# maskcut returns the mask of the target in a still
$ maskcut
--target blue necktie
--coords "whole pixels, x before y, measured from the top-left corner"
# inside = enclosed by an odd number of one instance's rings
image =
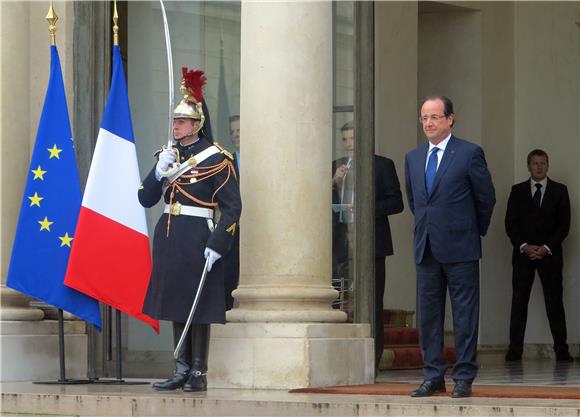
[[[427,166],[425,173],[425,178],[426,188],[429,195],[431,194],[432,189],[437,170],[438,158],[438,153],[439,147],[434,147],[431,151],[428,161]]]

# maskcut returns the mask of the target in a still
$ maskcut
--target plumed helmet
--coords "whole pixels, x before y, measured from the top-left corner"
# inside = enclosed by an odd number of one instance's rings
[[[198,132],[203,126],[205,121],[205,117],[203,109],[203,87],[207,80],[202,70],[190,70],[186,67],[182,67],[182,73],[183,75],[180,87],[180,92],[183,97],[179,104],[175,108],[173,112],[173,118],[187,118],[201,121]]]

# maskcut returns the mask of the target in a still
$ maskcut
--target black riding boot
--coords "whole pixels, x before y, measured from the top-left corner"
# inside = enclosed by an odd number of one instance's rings
[[[208,368],[208,357],[210,333],[210,324],[194,324],[191,326],[192,355],[192,364],[189,377],[183,387],[183,391],[207,391],[207,380],[206,375]]]
[[[183,343],[176,362],[175,372],[173,376],[165,381],[154,383],[152,387],[156,390],[174,390],[183,387],[189,375],[191,368],[191,344],[190,342],[191,338],[189,335],[190,330]],[[183,323],[179,323],[173,322],[173,327],[174,347],[176,347],[178,343],[185,326]]]

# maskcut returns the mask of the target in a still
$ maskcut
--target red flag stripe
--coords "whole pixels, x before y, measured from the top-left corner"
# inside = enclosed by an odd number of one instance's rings
[[[93,297],[123,312],[147,323],[159,334],[159,327],[158,322],[142,312],[142,309],[150,278],[151,260],[148,237],[136,231],[85,207],[81,207],[80,213],[71,253],[71,261],[68,265],[65,281],[66,285]],[[99,259],[94,258],[99,255]]]

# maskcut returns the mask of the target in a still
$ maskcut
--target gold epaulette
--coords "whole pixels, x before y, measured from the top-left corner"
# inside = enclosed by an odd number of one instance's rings
[[[235,159],[234,158],[232,154],[233,153],[231,153],[218,143],[214,141],[214,145],[220,150],[220,152],[231,160]]]

